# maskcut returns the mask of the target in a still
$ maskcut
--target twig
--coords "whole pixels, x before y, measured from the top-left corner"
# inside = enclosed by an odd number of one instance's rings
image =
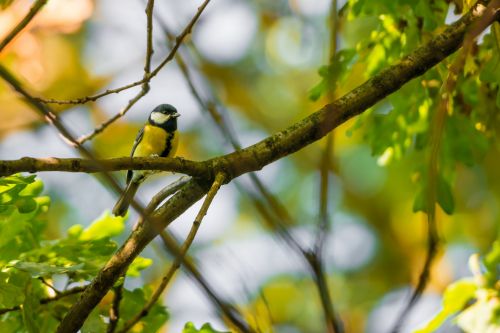
[[[329,193],[329,181],[332,164],[332,157],[334,146],[334,131],[333,131],[327,135],[325,147],[323,151],[319,167],[320,171],[320,194],[319,217],[317,233],[314,252],[321,258],[322,254],[322,251],[328,230],[329,230],[330,218],[328,211]],[[329,66],[333,68],[335,56],[337,52],[337,39],[338,23],[337,0],[332,0],[330,11],[330,37],[329,60]],[[333,101],[335,98],[335,86],[336,78],[329,76],[328,81],[327,93],[329,101]]]
[[[53,291],[56,295],[61,293],[61,291],[57,290],[54,286],[46,281],[43,277],[39,277],[39,280],[45,285]]]
[[[189,34],[210,0],[205,0],[198,9],[197,12],[185,28],[176,38],[176,43],[167,56],[151,73],[148,77],[121,87],[113,89],[109,89],[101,93],[95,95],[82,97],[75,99],[67,100],[45,99],[37,98],[37,100],[44,103],[61,104],[84,104],[91,101],[95,101],[100,98],[114,93],[118,93],[124,90],[140,85],[156,76],[163,67],[174,58],[175,54],[185,38]]]
[[[154,0],[148,0],[145,12],[147,17],[147,41],[146,54],[144,70],[144,80],[149,76],[151,68],[151,59],[154,52],[153,47],[153,20]],[[147,81],[143,84],[148,85]]]
[[[148,0],[145,11],[147,18],[146,54],[145,58],[144,73],[142,81],[143,81],[141,89],[127,104],[121,111],[99,125],[93,131],[88,134],[82,136],[77,140],[81,144],[93,138],[105,130],[110,125],[123,116],[143,97],[148,93],[150,89],[149,82],[151,78],[150,68],[152,56],[154,52],[153,47],[153,23],[152,25],[153,18],[154,0]]]
[[[75,287],[71,289],[64,291],[60,292],[54,296],[41,299],[40,300],[40,304],[42,305],[57,301],[65,297],[83,292],[86,288],[88,286],[83,286],[81,287]],[[13,307],[0,309],[0,315],[10,312],[14,311],[18,311],[21,309],[21,305],[18,305]]]
[[[117,286],[113,287],[114,295],[112,306],[110,309],[109,314],[109,322],[107,328],[107,333],[114,333],[116,330],[117,326],[120,316],[120,304],[122,300],[124,283],[122,282],[117,285]]]
[[[312,251],[303,253],[307,260],[312,271],[316,287],[318,291],[323,311],[326,324],[327,332],[332,333],[339,333],[343,332],[343,324],[340,316],[336,314],[330,291],[323,266],[323,250],[330,223],[330,218],[328,209],[329,195],[329,183],[334,145],[334,130],[326,136],[326,143],[320,163],[320,194],[319,217],[316,241]],[[337,0],[332,0],[330,11],[330,35],[329,63],[332,68],[337,50],[337,29],[338,23],[337,4]],[[330,101],[335,100],[335,86],[336,78],[329,76],[328,81],[327,95]]]
[[[11,31],[0,43],[0,54],[6,46],[29,24],[34,17],[42,8],[47,2],[47,0],[36,0],[25,17],[14,27]]]
[[[156,303],[177,270],[183,261],[185,256],[195,237],[203,219],[207,212],[213,200],[219,189],[224,183],[226,176],[222,173],[218,173],[195,219],[187,237],[180,249],[180,253],[176,257],[169,269],[163,278],[160,284],[153,294],[148,302],[138,314],[124,324],[123,328],[118,333],[125,333],[144,317],[148,314],[150,310]]]
[[[326,324],[327,328],[327,332],[334,333],[340,333],[344,331],[342,322],[340,318],[336,315],[327,281],[326,276],[320,256],[314,252],[309,252],[304,254],[310,267],[312,271],[315,282],[318,292],[325,317]]]
[[[243,317],[235,307],[223,300],[209,284],[193,263],[193,261],[187,254],[183,260],[182,264],[192,278],[196,281],[219,311],[236,327],[243,333],[249,333],[254,331],[245,321]],[[169,231],[162,231],[160,234],[161,239],[167,251],[177,257],[181,251],[175,237]]]

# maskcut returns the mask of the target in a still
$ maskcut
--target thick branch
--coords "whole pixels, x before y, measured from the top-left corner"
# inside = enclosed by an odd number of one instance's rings
[[[146,157],[137,157],[133,158],[129,157],[115,158],[103,160],[93,160],[77,158],[57,158],[53,157],[45,158],[38,158],[24,157],[18,160],[0,160],[0,176],[5,176],[20,172],[60,171],[69,172],[82,172],[89,173],[109,171],[130,170],[155,170],[176,172],[193,176],[205,176],[209,174],[209,168],[208,164],[201,162],[196,162],[178,158]]]
[[[381,72],[359,87],[300,122],[246,149],[211,160],[214,170],[225,172],[228,177],[227,181],[245,173],[258,170],[266,165],[294,152],[321,138],[334,128],[351,118],[359,114],[399,88],[408,81],[422,74],[461,47],[466,30],[483,12],[476,9],[489,1],[480,1],[480,5],[475,7],[460,20],[449,27],[441,34],[432,39],[429,43],[419,48],[396,64]],[[73,305],[59,326],[57,332],[76,332],[82,325],[86,318],[132,261],[155,236],[176,218],[208,192],[212,179],[193,179],[153,214],[155,218],[152,223],[145,223],[138,227],[99,273],[86,290],[78,302]]]

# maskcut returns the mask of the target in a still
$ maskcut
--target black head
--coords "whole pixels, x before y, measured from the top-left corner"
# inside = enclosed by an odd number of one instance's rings
[[[176,108],[169,104],[161,104],[154,109],[151,113],[148,120],[150,124],[168,129],[169,130],[175,130],[177,127],[177,117],[181,116],[177,112]]]

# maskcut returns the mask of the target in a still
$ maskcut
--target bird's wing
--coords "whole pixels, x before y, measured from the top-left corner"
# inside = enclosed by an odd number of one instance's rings
[[[133,157],[136,149],[139,144],[142,140],[144,135],[144,126],[138,133],[135,139],[130,155],[130,157]],[[128,170],[127,175],[127,180],[126,178],[127,184],[131,181],[133,175],[133,171],[132,170]]]

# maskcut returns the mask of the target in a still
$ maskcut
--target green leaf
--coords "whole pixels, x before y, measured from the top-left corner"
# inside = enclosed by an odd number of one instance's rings
[[[153,264],[153,260],[148,258],[141,257],[137,257],[132,263],[129,267],[127,271],[127,276],[135,277],[139,277],[140,275],[140,271],[141,271],[147,268]]]
[[[491,275],[496,281],[497,277],[497,268],[500,263],[500,241],[496,240],[492,245],[491,249],[484,257],[483,262],[486,269],[490,276]]]
[[[125,289],[123,291],[123,298],[120,307],[120,324],[124,323],[122,318],[131,318],[141,311],[144,306],[149,299],[151,295],[150,291],[138,288],[132,291]],[[150,310],[146,316],[142,318],[140,322],[137,325],[141,327],[140,333],[156,333],[168,319],[169,315],[165,307],[157,303],[150,309]]]
[[[420,211],[426,213],[428,212],[428,207],[427,192],[426,187],[421,187],[414,199],[412,210],[415,213]]]
[[[453,214],[454,208],[454,200],[451,187],[449,183],[441,176],[438,176],[437,185],[437,201],[443,210],[449,215]]]
[[[73,272],[77,271],[83,267],[83,264],[76,265],[70,266],[56,266],[45,263],[29,262],[18,261],[14,261],[7,266],[9,266],[30,274],[33,278],[41,277],[45,277],[50,276],[56,274],[65,274],[69,272]]]
[[[209,323],[206,323],[198,330],[192,322],[187,322],[189,323],[186,323],[182,333],[231,333],[227,331],[220,331],[213,329]]]
[[[318,84],[311,89],[309,93],[309,99],[312,101],[316,101],[326,92],[327,88],[326,82],[325,80],[321,80]]]
[[[88,318],[84,323],[81,330],[82,333],[91,333],[106,332],[107,325],[106,324],[103,317],[102,317],[98,308],[95,308],[91,313]]]
[[[84,230],[79,237],[82,240],[96,240],[104,238],[108,238],[119,235],[124,231],[125,225],[124,218],[122,217],[113,216],[107,211],[94,221],[93,221],[91,225]]]
[[[23,302],[25,297],[24,286],[19,286],[16,284],[11,283],[9,274],[0,271],[0,307],[10,308],[19,304]]]
[[[24,189],[19,192],[19,195],[22,196],[30,197],[39,196],[43,190],[44,186],[43,187],[43,182],[38,179],[33,182],[29,184]]]
[[[449,317],[462,310],[470,300],[474,298],[477,287],[473,279],[469,279],[465,278],[457,281],[448,286],[445,291],[443,297],[443,305],[441,310],[424,328],[414,331],[414,333],[431,333],[436,331]]]
[[[25,286],[25,300],[22,307],[22,316],[24,325],[27,329],[29,333],[37,333],[40,331],[36,320],[38,309],[40,305],[38,297],[33,292],[33,287],[31,281]]]
[[[24,176],[18,174],[5,177],[0,177],[0,186],[11,185],[16,185],[23,184],[25,185],[33,183],[36,177],[36,175]]]

